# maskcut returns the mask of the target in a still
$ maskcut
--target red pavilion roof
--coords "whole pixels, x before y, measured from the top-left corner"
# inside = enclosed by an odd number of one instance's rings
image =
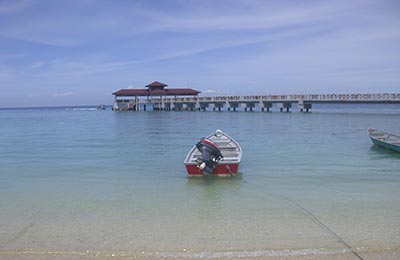
[[[150,88],[155,87],[160,87],[162,88],[167,86],[169,85],[156,81],[155,81],[151,83],[146,86],[146,87]]]
[[[169,88],[171,89],[166,89],[167,95],[197,95],[202,92],[189,88]]]
[[[149,91],[146,89],[121,89],[121,90],[114,92],[113,95],[118,96],[145,96],[149,95]]]
[[[118,96],[141,96],[156,95],[177,96],[184,96],[197,95],[202,92],[189,88],[174,88],[170,89],[157,89],[153,90],[143,89],[122,89],[117,91],[113,93],[113,95]]]

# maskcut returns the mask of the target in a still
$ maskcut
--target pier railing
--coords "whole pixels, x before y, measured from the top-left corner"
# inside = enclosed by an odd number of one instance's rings
[[[224,107],[229,110],[232,108],[235,112],[236,108],[244,107],[245,111],[249,108],[251,112],[253,108],[258,107],[263,111],[272,108],[274,103],[281,111],[286,108],[287,112],[291,108],[293,103],[297,103],[300,110],[305,109],[307,111],[312,108],[312,104],[317,103],[372,103],[391,104],[395,103],[400,104],[400,93],[379,93],[375,94],[295,94],[273,95],[258,95],[236,96],[190,97],[180,97],[150,96],[141,98],[135,97],[115,99],[114,110],[134,110],[138,111],[142,109],[145,110],[147,106],[152,106],[154,110],[175,110],[188,109],[192,110],[201,109],[205,110],[209,107],[220,110]]]
[[[226,96],[204,97],[187,97],[165,98],[159,99],[161,98],[153,98],[151,102],[174,102],[172,103],[181,102],[183,103],[188,102],[244,102],[257,101],[261,102],[265,101],[276,102],[284,101],[291,102],[340,102],[372,102],[370,103],[379,102],[400,102],[400,93],[384,93],[382,94],[299,94],[277,95],[261,95],[239,96]]]

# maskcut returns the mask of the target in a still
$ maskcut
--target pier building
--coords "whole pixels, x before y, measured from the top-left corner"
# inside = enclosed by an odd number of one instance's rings
[[[172,100],[176,99],[183,96],[195,98],[202,92],[189,88],[165,88],[169,85],[156,81],[149,84],[143,89],[122,89],[113,93],[114,97],[114,101],[113,110],[124,110],[122,111],[130,110],[137,111],[142,110],[146,111],[147,106],[151,105],[154,110],[173,110],[171,109],[182,107],[182,102],[173,102]],[[169,98],[167,102],[167,97],[173,96],[174,98]]]
[[[289,112],[295,104],[301,112],[307,112],[311,109],[313,104],[323,103],[330,104],[328,103],[344,104],[348,103],[369,104],[400,104],[400,93],[348,94],[297,94],[275,95],[228,96],[217,96],[213,97],[201,96],[197,96],[202,92],[188,88],[166,88],[168,85],[156,81],[146,86],[146,89],[122,89],[113,93],[114,97],[114,104],[113,109],[122,111],[131,110],[138,111],[142,110],[146,111],[149,106],[152,110],[173,111],[180,111],[184,110],[195,111],[235,111],[239,110],[250,111],[270,111],[274,106],[282,112]]]

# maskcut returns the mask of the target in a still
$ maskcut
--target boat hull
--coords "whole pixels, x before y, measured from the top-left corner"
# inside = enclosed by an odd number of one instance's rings
[[[390,150],[400,152],[400,146],[396,145],[395,145],[378,140],[371,137],[369,138],[372,140],[373,144]]]
[[[227,163],[229,164],[219,163],[210,175],[236,175],[237,173],[239,164],[237,163]],[[196,176],[205,175],[197,166],[197,164],[186,164],[186,169],[189,176]]]

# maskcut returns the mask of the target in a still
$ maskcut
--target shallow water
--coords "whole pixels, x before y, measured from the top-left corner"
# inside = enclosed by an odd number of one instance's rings
[[[311,113],[211,112],[119,112],[64,108],[0,110],[0,252],[13,252],[17,250],[78,252],[95,251],[144,253],[150,256],[198,258],[202,257],[219,258],[265,257],[323,255],[343,252],[400,248],[400,154],[373,146],[367,135],[366,128],[372,127],[400,134],[400,110],[396,108],[386,110],[358,108],[347,109],[322,108]],[[239,175],[233,178],[188,178],[183,163],[186,153],[197,140],[219,128],[224,130],[240,143],[244,152]],[[351,250],[343,243],[340,239],[351,246]]]

